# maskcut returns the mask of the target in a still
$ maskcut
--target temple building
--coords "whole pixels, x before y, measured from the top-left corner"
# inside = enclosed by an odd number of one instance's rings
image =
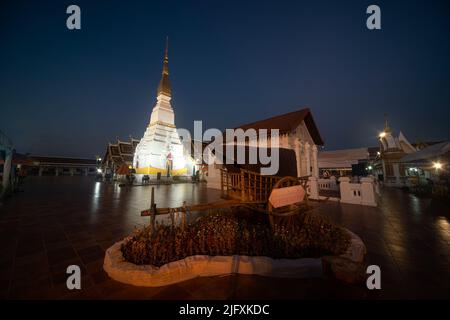
[[[358,176],[373,175],[375,166],[380,156],[379,147],[363,147],[359,148],[345,149],[338,150],[320,151],[318,157],[319,175],[322,177],[328,177],[332,176],[336,177],[347,176]]]
[[[306,108],[240,126],[234,129],[242,129],[245,131],[249,129],[253,129],[257,131],[261,129],[267,129],[270,135],[270,130],[279,129],[280,167],[280,171],[286,171],[294,161],[294,171],[290,170],[289,175],[300,177],[310,176],[316,178],[319,176],[318,158],[318,150],[324,143],[309,108]],[[220,170],[225,165],[217,165],[209,169],[207,179],[209,188],[220,189]],[[257,135],[256,138],[245,140],[245,146],[252,146],[260,139]],[[283,172],[274,175],[283,175]],[[247,169],[252,170],[250,165]]]
[[[386,119],[384,131],[379,134],[381,161],[384,184],[387,186],[400,187],[405,186],[407,182],[407,174],[406,167],[401,160],[407,154],[415,153],[418,149],[409,142],[401,131],[398,136],[394,136]]]
[[[118,139],[116,143],[109,143],[107,147],[104,155],[101,161],[101,166],[103,174],[112,174],[116,173],[119,169],[124,167],[128,168],[132,166],[133,162],[133,159],[136,147],[139,142],[140,141],[131,137],[129,141],[120,140]]]
[[[257,130],[264,129],[270,130],[275,129],[279,130],[279,148],[290,149],[295,152],[296,158],[297,176],[312,176],[319,177],[318,156],[318,150],[324,143],[309,108],[300,109],[300,110],[280,115],[273,117],[248,124],[242,125],[238,127],[244,130],[253,129]]]
[[[407,167],[407,172],[410,177],[413,177],[410,182],[418,184],[427,183],[427,179],[435,180],[439,180],[440,176],[448,175],[450,171],[450,140],[444,140],[446,141],[436,142],[421,143],[419,148],[420,150],[414,153],[408,154],[401,159],[402,164]]]
[[[168,55],[168,46],[167,43],[164,57],[162,74],[157,91],[157,101],[151,114],[150,120],[143,137],[137,145],[134,153],[133,166],[136,171],[136,176],[139,181],[143,175],[154,176],[158,174],[166,176],[171,176],[184,175],[188,174],[187,162],[185,158],[181,141],[176,129],[174,117],[174,112],[171,103],[172,92],[169,78]]]

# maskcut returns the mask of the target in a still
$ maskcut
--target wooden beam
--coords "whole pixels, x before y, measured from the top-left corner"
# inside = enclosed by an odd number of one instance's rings
[[[188,209],[190,212],[199,211],[204,211],[213,209],[217,209],[230,207],[234,207],[248,205],[255,205],[265,203],[263,202],[253,201],[243,202],[236,200],[228,200],[226,201],[220,201],[208,203],[192,205],[190,206],[185,205],[185,206],[170,208],[155,208],[155,215],[162,215],[167,214],[173,212],[184,212]],[[153,213],[151,209],[141,211],[141,216],[149,216]]]

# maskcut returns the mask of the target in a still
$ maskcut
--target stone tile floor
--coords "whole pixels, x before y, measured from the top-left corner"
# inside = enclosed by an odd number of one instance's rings
[[[109,278],[102,268],[104,252],[110,245],[129,234],[135,228],[147,223],[148,218],[140,217],[140,210],[150,207],[150,186],[121,188],[114,184],[96,182],[90,177],[30,177],[24,186],[24,192],[17,194],[0,206],[0,299],[320,299],[385,299],[450,298],[450,205],[434,200],[421,198],[392,189],[384,190],[380,206],[376,208],[348,205],[331,202],[316,204],[315,212],[328,216],[358,234],[366,244],[368,249],[367,262],[381,266],[382,278],[382,290],[370,291],[364,287],[347,285],[329,279],[285,279],[240,275],[195,279],[170,286],[158,288],[134,287],[117,282]],[[204,185],[176,184],[155,187],[156,203],[161,206],[172,206],[181,205],[183,200],[192,203],[219,200],[219,191],[208,189]],[[82,272],[82,290],[73,292],[66,288],[66,267],[72,264],[80,265]]]

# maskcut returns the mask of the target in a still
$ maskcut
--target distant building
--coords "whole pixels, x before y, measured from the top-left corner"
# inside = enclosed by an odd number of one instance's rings
[[[325,151],[320,151],[318,157],[320,176],[359,176],[372,175],[379,180],[384,182],[385,186],[400,187],[409,186],[411,178],[417,177],[425,179],[431,178],[433,174],[437,174],[436,166],[441,173],[445,171],[450,145],[447,141],[430,142],[410,143],[402,131],[395,137],[386,119],[384,131],[379,134],[379,147],[367,147],[341,150]]]
[[[320,151],[318,155],[319,176],[324,177],[334,176],[336,177],[357,175],[358,176],[372,174],[375,167],[374,164],[379,155],[379,147],[364,147],[362,148],[358,148],[327,151]]]
[[[413,184],[424,183],[426,179],[439,180],[441,176],[449,176],[450,170],[450,140],[441,142],[426,144],[421,144],[422,149],[416,152],[408,154],[401,158],[400,161],[405,168],[408,176],[412,177],[411,181]]]
[[[384,185],[388,186],[401,187],[406,185],[407,179],[407,173],[405,165],[401,160],[405,155],[416,152],[418,149],[410,143],[401,131],[398,136],[394,136],[386,119],[384,131],[379,135],[381,159],[381,164],[382,168]]]
[[[99,163],[96,159],[76,158],[56,157],[27,155],[28,159],[28,163],[23,168],[26,172],[27,175],[44,176],[81,176],[96,175]]]

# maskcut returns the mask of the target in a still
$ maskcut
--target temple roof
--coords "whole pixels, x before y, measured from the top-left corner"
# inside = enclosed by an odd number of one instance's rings
[[[305,108],[300,110],[280,115],[273,117],[248,124],[242,125],[236,128],[240,128],[246,130],[252,128],[256,130],[261,129],[279,129],[280,134],[285,134],[295,129],[304,121],[307,128],[313,140],[316,145],[324,145],[322,138],[312,116],[311,112],[309,108]]]
[[[161,79],[159,83],[157,91],[157,95],[163,94],[170,97],[171,95],[171,87],[169,79],[168,55],[168,40],[167,38],[166,45],[165,54],[163,62],[163,67]]]
[[[384,131],[384,135],[380,137],[381,146],[384,153],[391,152],[397,153],[399,152],[408,153],[412,153],[418,150],[407,140],[404,134],[400,131],[398,137],[395,137],[390,130],[388,131]]]
[[[106,150],[105,154],[102,160],[102,164],[105,165],[108,161],[112,161],[117,165],[126,164],[127,166],[132,164],[134,152],[139,141],[131,137],[130,136],[130,141],[117,140],[117,143],[109,143]]]

